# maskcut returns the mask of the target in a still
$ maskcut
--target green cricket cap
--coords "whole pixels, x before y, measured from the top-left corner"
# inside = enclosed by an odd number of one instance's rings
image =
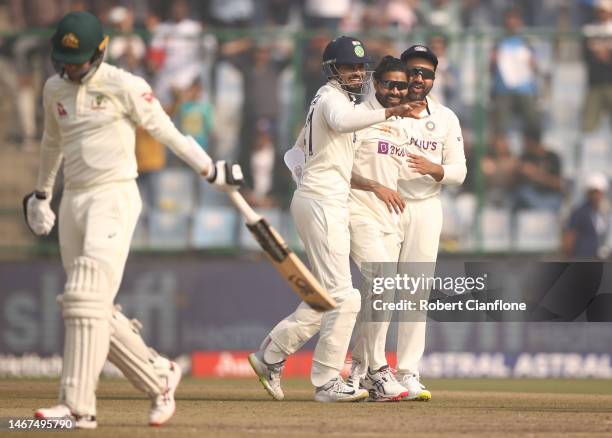
[[[77,11],[75,12],[70,12],[61,19],[55,32],[52,38],[52,52],[51,56],[54,61],[69,64],[82,64],[90,60],[96,50],[104,50],[108,40],[108,37],[104,35],[101,22],[92,14],[86,11]]]

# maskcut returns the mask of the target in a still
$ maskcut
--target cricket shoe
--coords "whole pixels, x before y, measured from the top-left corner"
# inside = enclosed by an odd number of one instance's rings
[[[360,362],[353,360],[351,362],[351,370],[346,383],[351,386],[355,389],[359,389],[361,381],[363,378],[362,366]]]
[[[419,378],[414,374],[404,374],[399,381],[408,391],[408,395],[403,398],[404,401],[430,401],[432,397],[431,393],[424,385],[420,383]]]
[[[73,420],[75,428],[84,429],[93,429],[97,428],[97,422],[95,416],[87,415],[76,415],[71,412],[70,408],[63,404],[59,404],[50,408],[42,408],[36,411],[34,415],[35,418],[44,419],[54,419],[65,418]]]
[[[366,376],[363,380],[362,385],[369,393],[368,401],[383,402],[389,402],[402,400],[409,395],[409,391],[397,381],[391,369],[387,364],[378,370],[373,372],[369,368]]]
[[[284,399],[284,394],[281,385],[281,374],[285,364],[285,360],[274,364],[269,364],[264,361],[263,356],[263,351],[259,351],[248,356],[248,360],[252,368],[256,374],[261,384],[274,399],[280,401]]]
[[[348,384],[340,377],[336,377],[321,387],[317,387],[314,398],[317,402],[355,402],[365,400],[368,396],[368,391],[364,389],[360,389]]]
[[[149,426],[160,426],[167,422],[174,415],[176,408],[176,402],[174,396],[182,377],[182,371],[179,365],[174,362],[170,362],[170,372],[165,376],[166,382],[166,389],[162,394],[154,395],[151,399],[151,407],[149,413]]]

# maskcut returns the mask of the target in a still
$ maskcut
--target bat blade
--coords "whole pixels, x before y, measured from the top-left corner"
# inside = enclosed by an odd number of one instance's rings
[[[256,222],[247,226],[266,254],[272,263],[296,294],[313,309],[320,312],[330,310],[336,307],[336,302],[320,284],[296,254],[291,251],[284,240],[276,230],[262,217]]]

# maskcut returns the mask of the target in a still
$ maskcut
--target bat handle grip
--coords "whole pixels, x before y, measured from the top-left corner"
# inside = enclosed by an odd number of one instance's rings
[[[228,192],[227,193],[230,199],[233,203],[243,215],[246,219],[246,223],[250,225],[255,223],[259,221],[262,217],[254,211],[246,201],[242,195],[237,190],[233,190]]]

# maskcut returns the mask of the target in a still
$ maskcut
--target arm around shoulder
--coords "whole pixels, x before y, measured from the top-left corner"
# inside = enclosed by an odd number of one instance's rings
[[[383,108],[374,110],[357,107],[344,96],[338,93],[327,93],[321,100],[323,115],[329,127],[335,131],[342,133],[348,133],[356,131],[386,120],[386,110]]]

